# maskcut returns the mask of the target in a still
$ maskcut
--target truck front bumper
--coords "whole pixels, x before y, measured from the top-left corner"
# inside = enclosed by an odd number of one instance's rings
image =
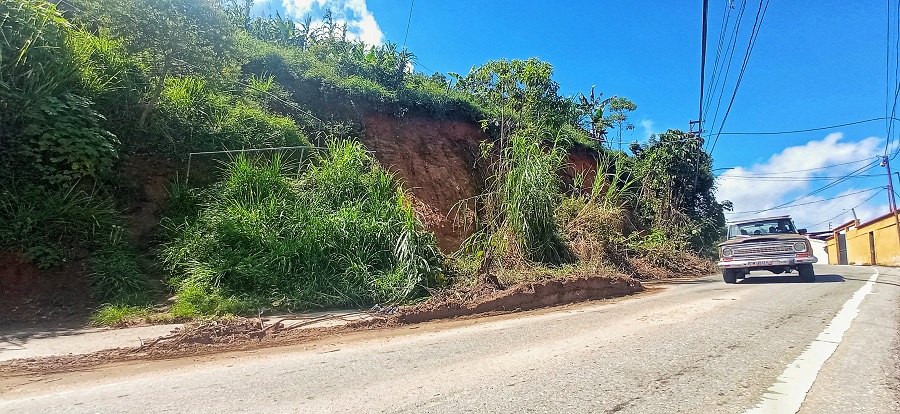
[[[804,264],[811,264],[815,263],[819,260],[813,256],[807,257],[793,257],[763,258],[743,260],[738,260],[722,261],[718,262],[718,267],[723,269],[728,268],[762,268],[776,266],[792,266]]]

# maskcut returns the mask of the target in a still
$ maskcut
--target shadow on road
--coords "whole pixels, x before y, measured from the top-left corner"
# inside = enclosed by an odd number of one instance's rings
[[[771,284],[794,283],[806,283],[801,281],[798,275],[794,274],[795,275],[783,276],[785,275],[772,276],[752,275],[738,282],[738,284]],[[814,283],[827,283],[844,282],[846,281],[843,276],[831,274],[825,275],[816,275],[816,279]]]
[[[900,286],[900,283],[886,281],[882,279],[877,280],[873,283],[877,284],[888,285],[896,286]],[[859,278],[847,277],[846,279],[848,280],[864,282],[868,282],[868,279]]]
[[[670,279],[648,280],[641,280],[641,283],[645,285],[662,284],[686,285],[707,284],[719,282],[720,280],[716,279],[704,278],[686,278],[684,279]]]

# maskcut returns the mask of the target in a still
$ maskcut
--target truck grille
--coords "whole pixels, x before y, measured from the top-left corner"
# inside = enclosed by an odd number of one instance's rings
[[[745,256],[776,255],[789,254],[794,253],[792,245],[779,242],[773,243],[756,243],[746,246],[732,246],[733,252],[733,256]]]

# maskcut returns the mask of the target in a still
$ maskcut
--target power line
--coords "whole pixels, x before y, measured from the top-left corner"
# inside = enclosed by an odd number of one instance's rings
[[[716,177],[723,180],[753,181],[768,182],[797,182],[820,181],[824,181],[842,178],[840,177],[831,176],[813,177],[792,177],[762,176],[764,177],[756,176],[731,176],[733,175],[721,176]],[[885,174],[861,174],[849,178],[871,178],[876,177],[883,178]]]
[[[851,172],[834,181],[797,198],[774,207],[757,211],[756,213],[758,213],[780,209],[786,207],[791,206],[798,201],[816,194],[820,193],[837,185],[863,172],[871,169],[876,166],[878,161],[873,161],[873,162]]]
[[[894,93],[893,102],[889,108],[886,106],[886,113],[890,112],[890,118],[893,118],[896,114],[897,105],[900,94],[900,0],[896,8],[896,37],[894,45]],[[886,70],[887,74],[887,80],[886,91],[887,89],[886,105],[890,100],[890,90],[891,86],[890,71],[890,37],[891,27],[890,20],[891,18],[890,13],[891,9],[890,4],[890,0],[887,1],[888,11],[888,23],[887,66]],[[887,132],[885,150],[885,156],[888,154],[890,145],[895,137],[895,132],[893,122],[887,121]],[[900,149],[891,156],[891,159],[895,158],[900,151]]]
[[[882,120],[895,121],[900,120],[900,118],[888,117],[878,117],[869,119],[833,125],[821,127],[796,130],[780,131],[769,131],[747,132],[721,132],[717,135],[779,135],[812,132],[843,127],[866,123]],[[712,137],[711,133],[707,138]]]
[[[711,75],[706,94],[708,97],[706,104],[703,110],[704,116],[707,112],[712,101],[713,88],[717,81],[719,65],[727,30],[728,24],[730,20],[731,11],[732,7],[726,7],[723,10],[722,21],[720,25],[720,31],[716,54]]]
[[[830,218],[818,223],[808,226],[811,228],[828,222],[844,215],[849,211],[861,206],[875,197],[885,190],[882,187],[882,190],[875,193],[871,195],[871,196],[855,206],[848,209],[844,209],[844,211],[836,216]]]
[[[708,6],[709,0],[703,0],[702,25],[701,57],[699,98],[698,121],[698,131],[702,132],[703,128],[703,105],[704,93],[705,71],[707,48],[708,16]]]
[[[876,158],[870,157],[868,158],[860,159],[858,160],[824,166],[820,167],[804,169],[796,170],[785,171],[766,173],[761,173],[755,174],[761,176],[772,176],[780,174],[794,173],[799,172],[804,172],[820,170],[841,166],[859,163],[865,161],[874,161]],[[729,167],[725,168],[718,168],[713,170],[726,170],[735,169],[741,167]]]
[[[407,25],[405,35],[404,37],[403,48],[405,50],[408,38],[411,22],[413,11],[415,0],[411,0],[410,10],[409,13]]]
[[[782,207],[783,208],[792,208],[807,205],[817,204],[831,201],[835,199],[850,197],[856,195],[880,189],[883,191],[884,187],[875,187],[868,189],[850,193],[845,194],[825,199],[813,201]],[[765,209],[749,211],[739,212],[733,212],[728,214],[736,214],[740,215],[747,214],[757,214],[763,212],[774,210],[775,208],[771,209]]]
[[[720,88],[717,88],[718,99],[716,103],[716,110],[714,114],[712,123],[709,124],[714,128],[722,105],[722,99],[724,95],[725,88],[728,82],[728,75],[730,72],[741,24],[743,20],[743,16],[746,9],[746,0],[742,0],[742,1],[736,22],[726,50],[730,50],[730,52],[725,52],[729,55],[727,65],[724,65],[719,68],[720,73],[724,72],[724,76]],[[703,118],[707,118],[706,113]]]
[[[765,5],[762,4],[764,0],[760,0],[760,3],[755,22],[751,32],[750,39],[741,69],[735,85],[735,88],[719,128],[719,134],[722,131],[729,115],[741,83],[751,55],[756,43],[768,7],[769,1],[765,0]],[[710,149],[709,153],[712,154],[716,146],[718,140],[721,134],[716,136]]]

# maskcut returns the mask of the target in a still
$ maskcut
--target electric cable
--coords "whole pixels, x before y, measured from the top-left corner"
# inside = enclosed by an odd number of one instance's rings
[[[754,25],[751,31],[750,40],[738,78],[735,85],[735,88],[719,128],[720,133],[724,127],[731,110],[748,64],[751,55],[756,43],[769,4],[769,0],[765,0],[765,5],[762,4],[764,0],[760,0],[760,4]],[[714,140],[709,152],[710,156],[713,153],[717,144],[720,135],[719,133]]]
[[[719,67],[721,54],[726,36],[728,24],[730,20],[731,8],[726,6],[723,10],[723,14],[722,21],[720,25],[720,33],[715,57],[709,84],[708,84],[706,93],[707,97],[707,101],[703,111],[704,115],[708,112],[708,108],[712,101],[713,85],[715,85],[717,80],[717,72]]]
[[[840,217],[846,214],[852,210],[861,206],[875,197],[881,193],[885,189],[883,187],[882,190],[877,192],[873,194],[862,202],[853,207],[846,209],[841,213],[836,216],[830,218],[815,224],[808,227],[813,228],[816,226],[823,224]]]
[[[409,10],[408,20],[405,33],[403,45],[403,51],[404,49],[405,51],[407,42],[411,24],[411,22],[415,0],[411,0],[410,11]]]
[[[742,1],[736,22],[726,50],[730,50],[727,64],[720,67],[720,73],[724,71],[724,75],[722,78],[721,87],[715,92],[718,96],[715,113],[714,112],[713,120],[710,124],[714,127],[718,119],[719,111],[722,106],[722,99],[724,96],[725,89],[728,83],[728,76],[731,71],[732,63],[736,47],[737,41],[740,31],[740,27],[743,20],[743,16],[746,9],[746,0],[742,0]],[[708,113],[704,115],[704,119],[708,118]],[[707,147],[709,146],[709,142],[707,140]]]
[[[888,117],[877,117],[863,120],[821,127],[796,130],[778,131],[768,131],[746,132],[722,132],[717,135],[780,135],[801,133],[812,132],[831,129],[855,125],[882,120],[895,121],[900,120],[900,118]],[[712,133],[706,137],[708,138],[712,137]]]
[[[749,181],[772,182],[797,182],[820,181],[825,181],[842,178],[840,177],[832,176],[810,177],[781,177],[765,176],[761,177],[757,176],[720,176],[722,175],[716,177],[723,180]],[[885,174],[860,174],[849,178],[883,178]]]
[[[792,208],[802,206],[822,203],[831,201],[837,199],[849,197],[856,195],[861,194],[880,189],[883,191],[884,187],[874,187],[868,189],[845,194],[840,195],[832,197],[826,199],[818,200],[797,204],[790,205],[782,208]],[[728,214],[740,215],[753,214],[757,214],[759,213],[774,210],[772,209],[762,209],[760,210],[755,210],[739,212],[729,212]]]
[[[755,213],[758,213],[780,209],[786,207],[791,206],[798,201],[816,194],[820,193],[837,185],[849,179],[855,175],[860,174],[873,168],[877,165],[877,161],[873,161],[873,162],[853,171],[830,183],[816,189],[810,192],[785,203],[769,208],[760,210]]]
[[[865,161],[874,161],[878,158],[869,157],[867,158],[835,164],[819,167],[805,169],[785,171],[776,172],[768,173],[759,173],[756,175],[762,176],[782,174],[801,172],[813,171],[831,168],[841,166],[859,163]],[[739,168],[741,167],[728,167],[722,168],[713,169],[713,171],[718,170],[726,170]]]

